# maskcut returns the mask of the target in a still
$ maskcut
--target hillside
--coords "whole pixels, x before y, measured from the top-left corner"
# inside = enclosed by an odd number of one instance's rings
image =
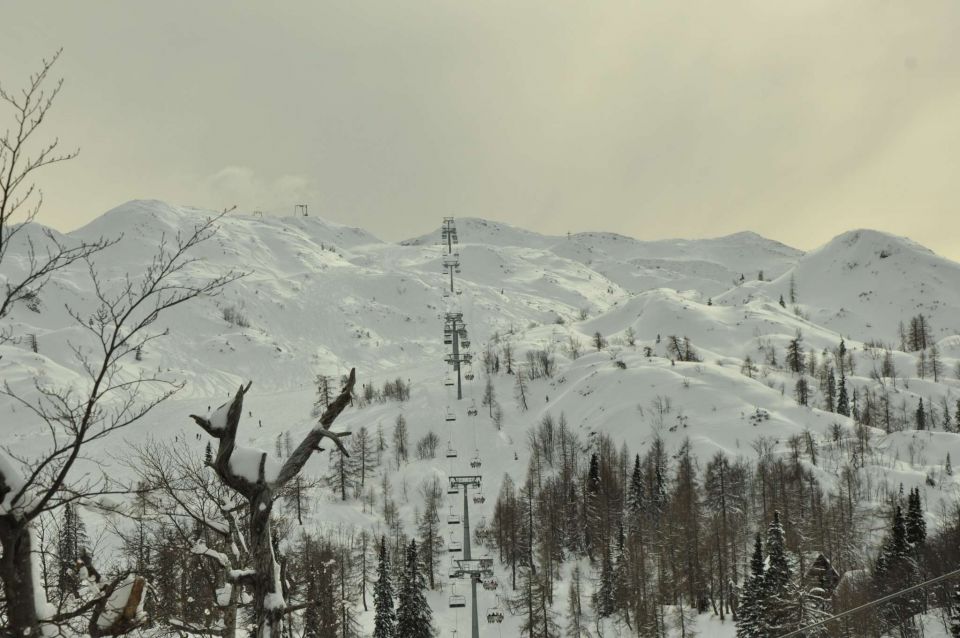
[[[193,442],[198,430],[186,415],[206,413],[247,381],[253,382],[241,424],[243,444],[272,452],[278,438],[289,432],[295,442],[310,426],[318,373],[337,378],[355,366],[360,384],[380,385],[397,378],[410,382],[411,400],[348,408],[337,424],[349,430],[382,428],[389,437],[399,414],[407,420],[411,442],[433,430],[458,458],[414,459],[399,464],[389,476],[405,528],[415,529],[416,489],[425,478],[470,472],[469,459],[481,458],[485,501],[471,517],[489,519],[506,476],[519,486],[527,476],[529,430],[546,416],[563,416],[585,448],[602,434],[634,454],[646,455],[654,438],[661,436],[672,459],[687,443],[703,464],[720,450],[733,458],[754,458],[757,438],[764,437],[783,456],[791,438],[810,433],[822,442],[823,460],[807,464],[828,494],[839,494],[845,447],[830,434],[835,423],[853,441],[854,419],[822,409],[823,394],[813,388],[808,407],[793,398],[797,376],[784,368],[783,354],[799,331],[805,348],[825,361],[843,338],[852,358],[845,379],[861,397],[883,394],[904,420],[892,433],[873,423],[871,456],[856,470],[871,481],[862,506],[875,531],[886,494],[916,487],[923,492],[928,528],[935,529],[959,484],[943,471],[947,453],[960,460],[960,436],[946,424],[960,397],[960,266],[908,240],[873,231],[851,231],[806,254],[749,232],[707,240],[642,241],[602,232],[552,237],[480,219],[458,219],[460,271],[453,295],[446,296],[439,231],[396,244],[317,218],[268,218],[227,215],[214,239],[201,246],[183,277],[203,276],[230,269],[247,274],[219,295],[173,309],[152,328],[164,336],[124,366],[128,374],[155,369],[185,385],[182,391],[117,437],[94,443],[84,455],[116,476],[132,475],[123,460],[129,443],[152,440]],[[19,305],[7,322],[15,334],[36,336],[37,354],[24,341],[0,345],[0,375],[14,389],[28,394],[35,381],[65,386],[84,383],[74,350],[92,347],[90,335],[70,318],[66,306],[86,317],[96,306],[86,266],[77,264],[49,280],[34,309]],[[123,237],[94,261],[106,289],[146,269],[161,238],[183,233],[214,212],[136,200],[117,207],[63,240]],[[920,313],[930,318],[943,360],[938,379],[917,377],[917,353],[891,352],[900,381],[879,388],[876,373],[884,353],[867,342],[898,343],[897,325]],[[502,352],[506,343],[521,364],[529,351],[549,351],[557,368],[552,374],[528,380],[526,410],[515,399],[516,375],[491,374],[491,383],[503,410],[502,429],[497,429],[484,406],[483,352]],[[466,383],[462,402],[446,387],[442,314],[462,311],[472,342],[474,380]],[[383,517],[354,498],[341,503],[329,489],[318,489],[308,526],[381,529]],[[6,444],[13,454],[31,456],[50,444],[36,419],[8,398],[1,398]],[[446,590],[429,594],[441,628],[466,627],[464,615],[445,607]],[[930,431],[917,432],[906,422],[920,398],[932,407]],[[696,351],[695,360],[681,361],[669,350],[669,336],[687,337]],[[325,453],[310,460],[306,471],[317,478],[329,473],[331,460]],[[25,257],[19,244],[3,264],[0,281]],[[798,292],[798,309],[778,305],[793,280]],[[92,528],[105,529],[102,513],[89,506],[84,514]],[[508,617],[499,628],[504,635],[519,635],[519,617]],[[496,597],[481,591],[485,609],[496,605]],[[557,602],[565,601],[567,582],[558,583]],[[506,566],[497,565],[497,579],[508,583]],[[599,332],[602,348],[591,345]]]

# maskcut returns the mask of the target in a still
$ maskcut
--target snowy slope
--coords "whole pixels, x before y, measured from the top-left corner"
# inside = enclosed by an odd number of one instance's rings
[[[455,284],[460,293],[445,297],[439,231],[399,244],[384,243],[368,233],[313,218],[263,218],[230,214],[221,221],[219,234],[199,250],[188,277],[233,269],[249,273],[219,296],[178,308],[158,321],[157,332],[170,331],[127,369],[158,370],[186,383],[184,390],[123,435],[88,451],[92,457],[122,476],[126,441],[195,437],[196,428],[186,416],[222,402],[242,381],[253,380],[240,436],[243,445],[272,451],[275,438],[288,430],[295,440],[309,428],[315,374],[340,375],[355,365],[361,385],[401,377],[412,382],[411,401],[348,409],[340,419],[346,429],[383,427],[388,437],[398,413],[407,417],[412,443],[432,429],[459,451],[458,459],[410,460],[391,479],[404,519],[412,524],[417,486],[427,477],[469,472],[470,457],[480,455],[487,503],[470,512],[475,521],[489,515],[504,475],[521,482],[526,469],[526,431],[545,414],[564,414],[586,443],[594,432],[604,432],[642,454],[653,435],[662,434],[672,452],[688,437],[701,460],[721,449],[735,456],[752,455],[751,442],[761,434],[780,443],[806,430],[822,436],[835,421],[850,426],[847,418],[798,405],[792,398],[793,377],[762,359],[772,345],[779,351],[801,330],[807,347],[820,351],[835,347],[842,334],[855,355],[854,387],[867,387],[877,359],[863,344],[873,338],[895,342],[897,323],[919,312],[930,314],[948,371],[960,360],[960,266],[906,240],[871,231],[848,232],[808,255],[748,232],[710,240],[645,242],[602,232],[555,238],[480,219],[457,219],[462,267]],[[35,378],[57,384],[78,383],[80,370],[70,348],[89,344],[83,330],[70,321],[64,303],[85,314],[94,308],[87,269],[79,265],[53,278],[41,296],[39,312],[18,306],[10,321],[17,334],[36,334],[40,353],[31,353],[24,342],[0,346],[0,377],[27,392]],[[496,339],[511,342],[520,360],[528,349],[548,349],[559,359],[555,377],[530,382],[529,411],[521,412],[513,399],[513,377],[497,375],[494,386],[504,411],[504,429],[497,431],[482,407],[474,418],[465,412],[482,394],[481,373],[465,389],[465,401],[457,402],[444,382],[441,314],[448,308],[463,311],[477,355]],[[67,241],[103,236],[123,238],[96,260],[107,287],[145,269],[161,237],[184,232],[213,212],[140,200],[120,206],[63,239]],[[956,479],[939,475],[936,489],[925,485],[927,474],[940,472],[945,452],[960,460],[960,435],[942,432],[876,434],[884,455],[866,470],[881,480],[923,488],[931,507],[957,486]],[[910,382],[895,389],[895,400],[911,406],[921,397],[936,403],[960,398],[960,385],[950,372],[939,383],[914,378],[914,355],[896,352],[896,366]],[[47,446],[46,436],[23,411],[0,398],[4,435],[14,451],[29,454]],[[355,502],[341,503],[323,489],[310,526],[379,526],[379,519]],[[668,335],[687,336],[700,354],[701,362],[671,362],[665,345]],[[444,593],[430,593],[440,628],[466,627],[465,614],[443,609]],[[776,303],[792,277],[798,286],[802,317]],[[590,352],[589,340],[598,331],[611,343],[603,352]],[[222,315],[230,307],[245,316],[249,326],[231,325]],[[327,470],[325,456],[312,459],[306,470],[317,477]],[[747,356],[759,363],[753,379],[740,373]],[[3,270],[15,270],[24,253],[20,244]],[[507,618],[502,635],[517,635],[518,619]],[[567,347],[572,338],[582,344],[583,355],[574,359]],[[672,410],[659,414],[651,404],[669,398]],[[728,632],[729,622],[721,629],[702,619],[703,632]],[[628,327],[636,334],[636,346],[625,344]],[[490,607],[496,600],[484,591],[481,606]],[[448,406],[458,416],[453,423],[443,420]],[[769,416],[762,423],[750,418],[760,410]],[[826,487],[834,478],[824,469]]]
[[[921,313],[930,318],[936,340],[960,332],[960,264],[951,261],[908,239],[872,230],[860,229],[839,235],[820,248],[805,255],[788,271],[770,283],[753,282],[722,297],[726,302],[737,303],[757,295],[776,301],[781,294],[788,298],[790,277],[794,279],[798,293],[798,303],[813,322],[864,340],[875,339],[889,343],[898,342],[898,323],[908,324],[912,316]]]

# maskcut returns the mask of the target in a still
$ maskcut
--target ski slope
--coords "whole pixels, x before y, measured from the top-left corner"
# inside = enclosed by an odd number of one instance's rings
[[[894,396],[913,407],[918,399],[955,405],[960,387],[954,371],[960,358],[960,266],[906,239],[868,230],[851,231],[806,254],[749,232],[708,240],[641,241],[605,232],[553,237],[481,219],[457,219],[462,272],[455,277],[458,293],[445,298],[439,231],[398,243],[383,242],[370,233],[315,218],[277,218],[230,214],[222,219],[217,237],[201,246],[184,277],[202,277],[232,269],[247,274],[219,295],[173,309],[153,327],[163,336],[144,351],[142,361],[125,361],[127,373],[155,371],[185,384],[183,390],[119,436],[90,447],[82,472],[106,468],[114,477],[131,474],[124,461],[128,443],[155,439],[196,441],[197,427],[187,418],[221,404],[240,384],[252,381],[238,443],[271,452],[277,437],[288,431],[295,442],[310,428],[316,374],[339,376],[356,367],[359,385],[400,378],[411,381],[411,401],[347,409],[336,424],[350,430],[382,427],[388,438],[399,413],[407,419],[412,445],[431,429],[459,452],[456,459],[411,460],[391,469],[392,492],[411,530],[419,503],[417,488],[426,478],[475,473],[468,461],[479,454],[486,503],[471,508],[471,521],[489,518],[504,475],[520,484],[527,470],[526,432],[545,415],[564,415],[585,442],[602,431],[641,455],[657,433],[674,452],[687,438],[702,461],[720,449],[733,456],[753,456],[751,444],[761,434],[784,448],[787,438],[808,430],[821,437],[834,422],[851,428],[848,418],[795,403],[792,376],[762,362],[762,349],[774,346],[781,354],[799,329],[807,347],[832,350],[843,336],[856,361],[850,385],[867,387],[876,364],[864,341],[897,342],[897,326],[919,312],[930,317],[946,371],[939,381],[916,379],[914,354],[894,353],[903,381]],[[92,347],[88,334],[71,320],[66,307],[85,315],[94,309],[88,270],[80,264],[54,276],[40,295],[38,312],[19,305],[9,319],[15,333],[36,335],[39,353],[32,353],[25,342],[0,346],[0,377],[14,389],[29,394],[35,382],[65,387],[84,383],[73,349]],[[530,381],[528,411],[518,409],[511,375],[496,375],[493,384],[503,411],[503,428],[497,431],[481,402],[483,377],[479,363],[459,402],[445,382],[442,314],[450,309],[463,312],[477,359],[485,347],[510,342],[520,362],[531,348],[553,351],[559,365],[553,378]],[[118,243],[96,257],[96,267],[108,288],[145,269],[161,238],[183,233],[213,212],[149,201],[133,201],[113,209],[86,226],[63,236],[64,241],[120,236]],[[942,473],[946,453],[960,461],[960,435],[940,431],[877,433],[873,437],[883,455],[863,471],[892,486],[921,487],[934,525],[940,502],[956,496],[957,480]],[[361,526],[379,530],[383,521],[356,501],[339,502],[329,490],[318,490],[308,527]],[[13,453],[29,456],[48,448],[48,436],[22,407],[0,397],[4,439]],[[448,584],[428,596],[443,634],[458,626],[461,637],[470,629],[466,610],[447,609]],[[688,336],[701,357],[699,362],[671,362],[666,349],[667,335]],[[705,617],[699,620],[702,635],[733,635],[732,624]],[[520,619],[508,616],[502,625],[484,627],[485,635],[518,636]],[[0,281],[23,266],[25,245],[13,246]],[[778,305],[792,278],[798,290],[800,314]],[[319,477],[327,472],[327,455],[314,455],[305,472]],[[495,596],[480,590],[481,615],[497,604]],[[748,355],[760,366],[753,379],[740,372]],[[223,318],[228,308],[243,316],[247,325],[233,325]],[[653,402],[667,398],[673,407],[666,415],[651,409]],[[598,331],[610,344],[594,352],[589,342]],[[104,514],[91,507],[84,515],[94,528]],[[575,359],[566,347],[573,339],[582,344],[582,355]],[[820,473],[828,490],[835,477],[827,464]],[[759,423],[750,418],[760,410],[769,416]],[[626,344],[628,328],[636,335],[636,345]],[[508,574],[497,571],[502,590]],[[459,513],[460,496],[449,503]],[[562,584],[555,599],[566,600]],[[444,420],[449,408],[457,420]]]

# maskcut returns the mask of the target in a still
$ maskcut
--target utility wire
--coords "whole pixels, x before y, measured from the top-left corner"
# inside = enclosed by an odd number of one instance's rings
[[[779,638],[787,638],[793,636],[797,636],[813,628],[878,605],[910,592],[936,583],[960,575],[960,569],[959,569],[934,578],[919,584],[911,586],[896,592],[835,615],[823,620],[813,623],[779,636]]]

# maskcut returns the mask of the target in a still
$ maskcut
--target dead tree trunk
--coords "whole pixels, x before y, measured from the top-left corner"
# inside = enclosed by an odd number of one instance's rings
[[[240,449],[241,454],[237,455],[236,439],[243,399],[251,384],[240,387],[231,402],[222,406],[204,417],[190,415],[195,422],[211,436],[219,440],[218,450],[212,465],[222,482],[245,498],[249,504],[249,550],[252,562],[251,570],[242,576],[242,582],[252,589],[257,638],[279,638],[282,634],[283,618],[287,607],[283,592],[280,566],[274,552],[270,524],[273,505],[280,490],[291,480],[296,477],[312,454],[323,449],[318,446],[324,437],[331,439],[344,455],[349,455],[340,439],[350,432],[331,432],[328,428],[351,400],[355,379],[355,370],[351,370],[348,380],[338,397],[325,410],[319,421],[282,465],[277,467],[266,452]]]

